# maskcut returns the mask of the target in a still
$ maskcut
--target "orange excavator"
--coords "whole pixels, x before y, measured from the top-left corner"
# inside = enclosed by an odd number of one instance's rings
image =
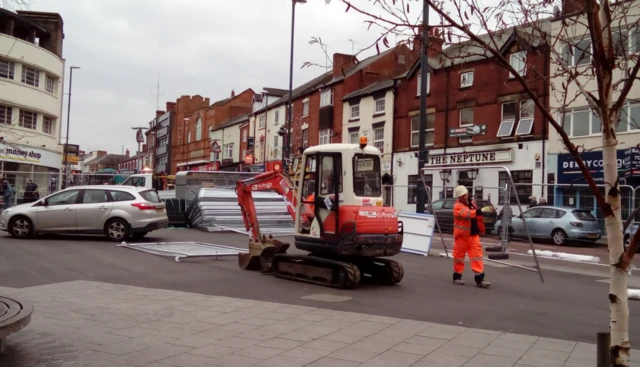
[[[245,270],[260,270],[265,273],[272,273],[277,277],[341,288],[356,288],[363,276],[384,284],[395,284],[401,281],[404,275],[403,267],[399,262],[385,258],[398,254],[402,246],[403,228],[394,207],[383,207],[381,175],[381,153],[377,148],[368,146],[366,137],[362,137],[359,144],[328,144],[309,148],[304,151],[298,185],[286,174],[279,170],[265,173],[237,183],[236,192],[246,228],[250,233],[249,252],[239,254],[239,267]],[[285,198],[288,211],[295,220],[295,247],[309,254],[287,254],[289,244],[261,234],[252,194],[255,191],[275,191]]]

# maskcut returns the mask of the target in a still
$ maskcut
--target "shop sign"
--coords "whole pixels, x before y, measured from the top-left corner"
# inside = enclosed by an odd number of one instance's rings
[[[79,157],[71,154],[67,154],[65,157],[65,162],[69,163],[76,164],[79,162]]]
[[[558,177],[557,184],[587,184],[582,172],[571,154],[558,154],[558,160],[557,165]],[[604,173],[602,151],[590,151],[581,153],[581,158],[597,184],[604,184]],[[624,172],[623,162],[625,158],[625,150],[617,150],[617,166],[620,178],[622,178]]]
[[[139,143],[144,143],[145,139],[144,138],[143,130],[142,129],[138,129],[136,133],[136,141]]]
[[[513,161],[512,154],[512,149],[507,150],[491,151],[467,152],[447,154],[429,156],[427,165],[470,164],[468,165],[477,164],[485,164],[509,162]]]
[[[0,143],[0,159],[5,161],[44,166],[57,169],[61,168],[62,162],[62,155],[59,153],[55,153],[31,147],[13,144]]]
[[[486,125],[475,125],[471,126],[455,128],[449,128],[449,138],[463,138],[486,134],[487,129]]]
[[[632,147],[625,151],[625,155],[623,161],[623,168],[625,171],[625,177],[640,176],[640,148],[636,147]]]

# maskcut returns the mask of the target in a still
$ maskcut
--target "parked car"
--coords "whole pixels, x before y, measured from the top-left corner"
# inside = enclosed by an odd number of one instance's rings
[[[624,245],[625,249],[629,246],[631,237],[638,229],[640,227],[640,223],[632,223],[627,229],[624,233]]]
[[[433,206],[427,205],[425,212],[436,215],[439,224],[443,232],[452,233],[453,231],[453,209],[457,198],[445,198],[433,202]],[[483,219],[486,229],[486,233],[491,233],[497,220],[497,213],[496,209],[490,201],[481,199],[482,200],[476,200],[477,205],[483,210]]]
[[[527,236],[523,220],[526,220],[526,225],[530,233],[532,238],[541,239],[551,239],[555,245],[565,245],[572,241],[589,241],[594,242],[600,239],[602,235],[597,219],[593,216],[589,210],[581,209],[547,206],[538,206],[527,210],[523,213],[511,219],[511,224],[508,230],[511,236],[516,237],[526,238]],[[502,220],[498,220],[495,226],[497,233],[502,233]]]
[[[41,233],[74,234],[103,234],[113,241],[125,241],[130,237],[141,238],[151,231],[167,227],[168,219],[164,203],[154,190],[124,186],[102,185],[98,186],[73,186],[32,203],[19,205],[3,211],[0,217],[0,229],[18,238],[28,238]]]

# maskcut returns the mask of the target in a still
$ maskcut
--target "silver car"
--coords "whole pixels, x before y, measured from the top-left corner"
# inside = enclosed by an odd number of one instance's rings
[[[552,239],[553,243],[557,245],[564,245],[571,241],[587,241],[594,242],[600,239],[602,236],[598,220],[593,216],[589,210],[572,208],[545,206],[538,206],[527,210],[522,214],[511,219],[511,224],[509,230],[510,235],[523,238],[527,237],[523,221],[523,217],[532,238],[545,239]],[[500,220],[495,225],[498,234],[502,234],[502,221]]]
[[[112,241],[124,241],[130,237],[141,238],[151,231],[167,227],[168,219],[164,203],[155,191],[143,188],[120,186],[103,185],[99,186],[81,186],[71,187],[31,203],[15,206],[5,210],[0,215],[0,229],[18,238],[28,238],[41,233],[74,234],[104,234]]]

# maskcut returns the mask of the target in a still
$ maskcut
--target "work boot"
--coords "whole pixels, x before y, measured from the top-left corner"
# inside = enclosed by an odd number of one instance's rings
[[[484,288],[486,289],[490,288],[491,284],[491,283],[484,280],[485,274],[483,273],[479,274],[478,274],[475,276],[476,286],[480,288]]]
[[[462,279],[462,274],[454,272],[453,275],[453,283],[456,285],[464,285],[464,281]]]

